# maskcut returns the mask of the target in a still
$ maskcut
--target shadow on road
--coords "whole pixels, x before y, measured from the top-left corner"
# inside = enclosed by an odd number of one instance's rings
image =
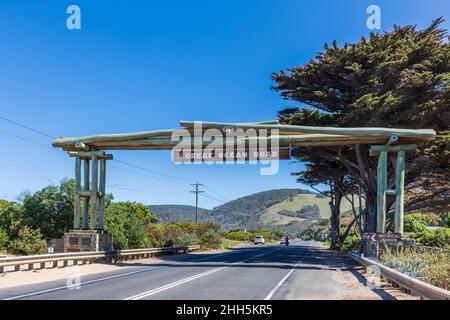
[[[360,266],[350,258],[344,254],[332,251],[322,247],[299,244],[295,244],[288,247],[282,246],[269,245],[264,247],[241,247],[227,250],[225,253],[201,253],[189,255],[172,255],[158,256],[160,262],[150,263],[140,263],[136,261],[127,261],[116,263],[117,266],[160,266],[170,268],[186,268],[193,267],[210,268],[226,266],[230,268],[254,268],[252,269],[264,268],[283,269],[290,270],[298,263],[296,269],[301,270],[315,270],[346,271],[350,272],[361,284],[366,285],[367,280],[356,269]],[[395,300],[395,297],[381,289],[372,289],[373,292],[385,300]]]

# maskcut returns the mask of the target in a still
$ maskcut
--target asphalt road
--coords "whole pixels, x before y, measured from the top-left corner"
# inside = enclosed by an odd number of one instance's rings
[[[293,241],[290,246],[270,245],[247,246],[220,253],[206,253],[161,257],[162,261],[145,264],[138,261],[132,261],[133,269],[121,270],[82,277],[80,289],[67,289],[66,281],[61,280],[0,290],[0,299],[85,299],[89,300],[98,299],[138,300],[145,299],[191,299],[195,300],[208,299],[228,300],[233,299],[257,300],[282,299],[336,299],[343,284],[336,280],[335,275],[337,269],[352,272],[356,278],[358,273],[352,271],[351,261],[342,256],[323,249],[319,244],[312,242]],[[391,298],[382,292],[377,292],[381,298]]]

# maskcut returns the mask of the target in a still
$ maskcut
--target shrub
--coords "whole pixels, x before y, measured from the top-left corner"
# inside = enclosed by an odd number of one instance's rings
[[[361,243],[361,239],[355,228],[352,228],[345,239],[344,240],[341,246],[341,250],[346,251],[359,251]]]
[[[224,237],[231,240],[246,241],[251,241],[253,237],[253,234],[248,232],[240,231],[231,231],[223,234]]]
[[[111,203],[105,210],[105,228],[108,233],[112,234],[113,238],[113,244],[115,249],[128,249],[149,247],[150,243],[147,231],[147,226],[156,220],[156,217],[151,213],[147,207],[139,203],[125,202]]]
[[[200,245],[204,247],[209,248],[216,249],[220,247],[221,243],[221,238],[218,232],[215,231],[211,229],[203,233],[200,238]]]
[[[184,223],[175,223],[171,224],[154,224],[148,225],[147,230],[149,241],[152,246],[157,247],[166,246],[164,247],[174,246],[195,245],[197,244],[209,248],[218,248],[221,243],[221,238],[218,232],[219,227],[217,224],[209,223],[202,224]]]
[[[7,231],[1,227],[0,228],[0,251],[5,251],[7,248],[9,241],[9,239]]]
[[[413,238],[422,244],[426,246],[445,248],[450,248],[450,228],[442,228],[434,230],[425,230],[418,233],[412,234]]]
[[[450,228],[450,212],[448,213],[447,214],[442,216],[439,222],[439,225],[446,228]]]
[[[420,252],[412,250],[406,250],[396,255],[390,252],[385,252],[381,254],[380,259],[385,262],[386,265],[390,267],[417,278],[419,277],[423,278],[431,284],[447,290],[450,288],[450,256],[446,253],[443,252],[433,253]]]
[[[190,233],[184,233],[180,238],[180,245],[183,246],[187,246],[196,245],[200,242],[197,236],[194,232]]]
[[[313,240],[314,238],[314,233],[313,231],[308,229],[301,233],[300,238],[301,240],[306,241]]]
[[[46,252],[46,244],[44,240],[42,240],[42,235],[38,229],[33,229],[27,226],[20,229],[18,233],[18,237],[10,242],[8,248],[10,253],[17,254],[40,254]]]
[[[279,228],[275,228],[273,231],[273,235],[277,238],[281,238],[281,237],[285,236],[285,231]]]
[[[406,216],[411,216],[416,220],[426,226],[438,226],[440,221],[440,216],[436,214],[430,213],[423,213],[417,212]]]
[[[426,226],[417,220],[417,219],[410,215],[406,215],[404,218],[404,231],[407,232],[419,232],[424,231]]]

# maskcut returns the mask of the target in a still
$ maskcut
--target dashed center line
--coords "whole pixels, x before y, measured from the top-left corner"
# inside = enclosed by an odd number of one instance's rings
[[[229,268],[229,266],[225,266],[223,267],[215,268],[211,270],[188,277],[171,283],[165,285],[139,294],[123,299],[125,300],[139,300],[144,298],[164,291],[180,285],[189,282],[203,277]],[[231,266],[235,265],[249,261],[257,258],[274,252],[281,249],[276,249],[265,253],[259,254],[255,256],[250,257],[241,261],[232,263]]]

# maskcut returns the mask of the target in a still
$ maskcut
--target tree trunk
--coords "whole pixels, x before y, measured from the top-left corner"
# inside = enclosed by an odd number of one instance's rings
[[[369,157],[369,153],[368,146],[362,145],[356,145],[355,149],[356,153],[359,175],[359,179],[361,183],[363,192],[365,196],[365,211],[363,216],[364,224],[364,231],[369,233],[376,232],[376,216],[377,194],[377,188],[375,171],[376,167]]]
[[[341,243],[339,234],[340,226],[340,208],[342,197],[343,196],[340,190],[335,185],[336,181],[333,186],[331,191],[332,199],[329,204],[330,204],[331,215],[330,219],[331,229],[331,247],[336,248],[340,247]]]

